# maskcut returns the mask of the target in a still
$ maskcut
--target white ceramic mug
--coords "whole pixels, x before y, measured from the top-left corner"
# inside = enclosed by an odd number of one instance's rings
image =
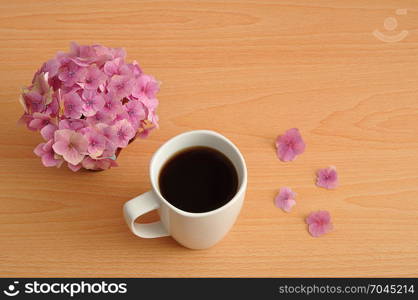
[[[197,130],[184,133],[174,137],[161,146],[153,156],[150,165],[150,177],[152,186],[151,190],[125,203],[123,210],[125,219],[129,227],[134,234],[143,238],[156,238],[170,235],[178,242],[184,246],[193,249],[203,249],[211,247],[222,239],[232,227],[242,207],[247,185],[247,171],[245,161],[239,150],[230,140],[218,133],[206,130]],[[158,184],[159,174],[166,161],[179,151],[194,146],[205,146],[213,148],[221,152],[228,157],[233,164],[238,174],[238,190],[234,197],[227,203],[221,207],[211,211],[202,213],[193,213],[184,211],[172,205],[161,195]],[[157,210],[161,221],[145,224],[134,223],[136,218],[153,210]]]

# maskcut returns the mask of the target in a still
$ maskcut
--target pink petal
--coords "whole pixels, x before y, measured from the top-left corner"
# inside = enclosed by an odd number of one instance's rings
[[[100,156],[103,152],[105,148],[106,144],[106,139],[99,131],[94,128],[89,127],[91,128],[86,128],[84,135],[87,139],[88,143],[88,147],[87,150],[89,155],[94,158]]]
[[[34,150],[34,152],[37,156],[41,157],[44,154],[43,147],[46,143],[40,143],[39,146],[38,144]]]
[[[83,159],[82,163],[82,167],[88,170],[94,170],[96,167],[96,160],[94,160],[88,156],[87,156]]]
[[[321,169],[317,171],[317,178],[316,185],[327,189],[335,189],[338,185],[338,174],[335,167],[333,166],[327,168]]]
[[[298,129],[297,128],[293,128],[286,131],[285,134],[280,136],[276,139],[277,155],[279,159],[285,162],[295,160],[296,156],[302,154],[305,150],[305,144],[302,138]]]
[[[70,140],[70,142],[74,149],[76,149],[79,153],[84,154],[86,151],[87,153],[88,143],[86,137],[81,134],[77,132],[74,132],[71,137]]]
[[[117,112],[121,110],[122,106],[120,99],[116,98],[116,96],[114,93],[110,92],[104,96],[104,105],[101,111],[109,116],[114,116]]]
[[[332,230],[333,226],[331,222],[331,217],[328,211],[319,211],[315,212],[312,212],[306,219],[306,223],[308,224],[308,228],[311,235],[315,237],[318,237],[322,235],[327,233]]]
[[[140,100],[147,109],[148,107],[149,113],[154,112],[157,107],[159,103],[157,98],[141,98]]]
[[[119,74],[119,68],[121,64],[122,60],[121,58],[117,58],[113,60],[106,62],[103,68],[103,72],[104,71],[106,75],[111,76],[116,75],[114,74]]]
[[[41,159],[44,166],[47,167],[52,167],[57,166],[60,162],[60,160],[55,159],[54,155],[51,153],[45,153],[47,154],[43,155]]]
[[[44,126],[45,120],[37,118],[35,118],[31,120],[28,125],[29,128],[36,130],[40,129]]]
[[[73,133],[73,130],[67,129],[61,129],[56,131],[55,131],[54,135],[54,139],[57,141],[64,141],[69,142],[71,137]]]
[[[83,159],[85,155],[80,153],[77,149],[73,148],[66,149],[68,150],[64,152],[63,156],[66,161],[74,165],[76,165],[80,163]],[[55,148],[54,149],[55,151]]]
[[[292,208],[296,203],[295,199],[296,195],[290,188],[286,187],[281,187],[280,190],[279,194],[277,195],[275,199],[275,203],[276,207],[280,208],[284,211],[286,212],[290,212]]]
[[[64,111],[66,116],[70,118],[77,119],[81,117],[82,113],[82,105],[83,103],[78,93],[72,92],[63,95],[64,107]]]
[[[53,144],[53,149],[57,154],[62,155],[68,151],[69,147],[69,143],[65,141],[58,141]]]
[[[136,100],[131,100],[126,104],[124,105],[127,115],[128,118],[134,128],[138,128],[140,121],[145,119],[145,111],[144,107],[142,103]]]
[[[97,66],[92,65],[87,68],[87,73],[84,80],[84,88],[86,89],[93,90],[97,90],[98,86],[102,84],[106,79],[106,75],[101,71],[97,68]]]

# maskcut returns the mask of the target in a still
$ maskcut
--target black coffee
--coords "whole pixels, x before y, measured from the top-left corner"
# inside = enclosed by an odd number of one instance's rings
[[[199,213],[206,212],[219,208],[231,200],[237,191],[238,185],[238,175],[231,161],[224,154],[214,149],[200,146],[188,148],[176,154],[165,163],[160,173],[159,180],[159,186],[162,196],[169,202],[176,207],[187,212]]]

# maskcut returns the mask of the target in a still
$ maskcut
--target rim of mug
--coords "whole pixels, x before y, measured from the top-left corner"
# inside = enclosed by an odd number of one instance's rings
[[[210,130],[193,130],[191,131],[184,132],[173,137],[168,140],[162,145],[157,150],[152,157],[149,168],[150,179],[153,190],[163,202],[172,209],[178,213],[185,216],[192,217],[203,217],[211,215],[216,213],[230,206],[235,202],[238,201],[239,196],[243,193],[247,184],[247,169],[244,157],[234,143],[220,133]],[[175,140],[183,138],[187,135],[191,135],[192,134],[206,134],[214,136],[221,139],[225,142],[235,151],[238,156],[239,160],[243,170],[242,179],[240,183],[239,187],[233,198],[225,204],[217,209],[206,212],[198,213],[188,212],[180,209],[176,207],[167,201],[161,194],[159,190],[156,185],[153,175],[153,166],[157,157],[162,150]],[[188,147],[184,148],[180,149],[177,151],[180,151]],[[168,160],[169,156],[168,158],[164,163]]]

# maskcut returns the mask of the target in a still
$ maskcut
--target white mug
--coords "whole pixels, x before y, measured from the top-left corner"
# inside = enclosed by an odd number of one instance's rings
[[[151,190],[126,202],[123,209],[126,222],[133,233],[141,238],[153,238],[170,236],[185,247],[193,249],[203,249],[211,247],[222,239],[232,227],[240,211],[243,203],[247,184],[247,171],[245,161],[239,150],[230,140],[218,133],[206,130],[196,130],[187,132],[174,137],[161,146],[153,156],[150,163],[150,179],[152,186]],[[238,175],[238,191],[231,200],[221,207],[211,211],[202,213],[193,213],[184,211],[172,205],[161,195],[158,184],[159,174],[166,161],[179,151],[194,146],[206,146],[222,152],[233,163]],[[134,223],[136,218],[153,210],[157,210],[161,221],[145,224]]]

